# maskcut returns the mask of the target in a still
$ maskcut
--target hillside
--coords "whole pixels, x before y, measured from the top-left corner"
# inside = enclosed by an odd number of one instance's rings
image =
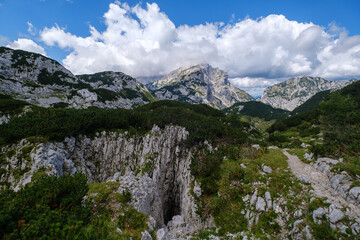
[[[328,81],[322,78],[318,77],[300,76],[295,78],[291,78],[285,81],[266,88],[260,100],[262,103],[269,104],[274,107],[284,109],[291,111],[306,101],[317,93],[322,91],[339,89],[348,85],[357,80],[353,79],[346,81]]]
[[[272,106],[256,101],[248,101],[250,102],[238,103],[237,103],[230,107],[223,110],[224,112],[228,114],[232,113],[236,113],[240,115],[246,115],[248,116],[261,118],[267,121],[280,119],[285,118],[288,114],[289,112],[285,110],[277,108],[273,108]]]
[[[328,94],[320,104],[313,110],[303,112],[289,118],[276,122],[269,130],[270,133],[276,134],[277,138],[287,141],[285,136],[290,132],[296,132],[304,136],[313,136],[321,132],[323,136],[323,143],[315,145],[313,151],[317,154],[329,156],[345,156],[352,157],[359,156],[360,150],[360,140],[358,132],[360,131],[359,119],[360,113],[360,108],[359,104],[360,96],[360,82],[356,82],[340,90]]]
[[[1,85],[5,90],[0,95],[0,239],[78,239],[191,240],[282,239],[356,239],[360,233],[360,166],[359,161],[360,147],[360,83],[356,82],[337,91],[318,93],[291,113],[257,101],[240,102],[240,91],[227,84],[226,72],[203,65],[177,71],[155,84],[161,84],[152,89],[159,94],[165,89],[173,89],[167,94],[177,94],[177,100],[155,100],[145,87],[133,78],[123,73],[107,72],[75,76],[55,62],[40,55],[12,59],[16,51],[4,49]],[[197,90],[199,95],[208,89],[207,98],[199,98],[203,105],[179,102],[180,97],[192,103],[196,100],[191,92]],[[31,99],[47,99],[50,92],[63,101],[44,105],[38,100],[31,104]],[[90,100],[88,105],[82,105],[80,93],[86,93]],[[16,88],[21,93],[2,94]],[[24,72],[31,72],[28,78],[20,78]],[[38,89],[40,94],[34,94],[31,89]],[[276,121],[266,132],[264,128]],[[77,105],[73,104],[70,99],[76,99]],[[125,101],[129,104],[122,105],[118,102]],[[11,67],[19,61],[19,66]],[[25,83],[32,85],[26,89]],[[231,107],[223,108],[233,102]],[[52,74],[52,68],[58,69]],[[27,101],[21,101],[24,95]]]
[[[46,107],[55,106],[81,108],[86,108],[92,106],[104,108],[130,108],[154,101],[154,98],[143,85],[131,77],[122,73],[106,72],[89,75],[75,76],[56,61],[39,54],[18,50],[13,50],[9,48],[0,47],[0,93],[10,95],[33,104]]]
[[[217,68],[213,68],[207,64],[203,64],[190,67],[191,68],[180,68],[172,72],[168,75],[159,80],[147,85],[149,89],[157,99],[162,100],[166,99],[189,103],[197,104],[201,103],[206,104],[215,108],[222,109],[230,106],[237,102],[246,102],[254,99],[249,94],[233,86],[228,80],[227,73]]]
[[[326,96],[331,92],[330,90],[326,90],[326,91],[319,92],[317,93],[302,104],[294,109],[291,113],[292,115],[297,114],[303,112],[309,111],[314,109],[319,105],[321,101],[323,101]]]

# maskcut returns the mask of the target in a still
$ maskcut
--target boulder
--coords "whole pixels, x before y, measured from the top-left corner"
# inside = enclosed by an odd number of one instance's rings
[[[258,197],[258,199],[256,205],[256,210],[259,211],[264,212],[265,210],[266,205],[265,201],[262,197]]]
[[[141,240],[153,240],[151,236],[148,231],[145,231],[141,233],[142,235],[142,236]]]
[[[330,214],[329,217],[331,223],[336,223],[340,221],[340,220],[344,218],[344,216],[345,216],[343,212],[337,209],[333,209]]]
[[[317,220],[323,217],[326,213],[326,212],[323,208],[319,208],[313,211],[313,218],[314,222],[318,222]]]
[[[271,196],[269,192],[265,192],[265,197],[267,205],[267,209],[272,209],[272,201]]]
[[[262,171],[269,174],[272,173],[272,169],[269,167],[265,165],[262,166]]]

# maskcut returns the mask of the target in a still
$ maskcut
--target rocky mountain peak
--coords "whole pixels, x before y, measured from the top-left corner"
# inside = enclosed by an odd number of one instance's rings
[[[46,107],[55,106],[81,108],[86,108],[92,106],[104,108],[130,108],[156,100],[145,86],[132,77],[120,72],[111,72],[111,71],[75,76],[55,60],[46,57],[39,54],[2,47],[0,49],[0,93],[15,96],[19,99],[25,100],[33,104]]]
[[[357,80],[339,81],[329,81],[324,79],[320,77],[315,77],[302,75],[294,78],[291,78],[285,81],[266,88],[260,100],[262,102],[270,105],[276,108],[280,108],[292,111],[294,109],[299,106],[317,93],[322,91],[331,90],[336,90],[344,87]]]
[[[198,64],[200,65],[195,65],[188,68],[180,68],[173,71],[168,75],[153,83],[148,85],[148,88],[152,90],[153,94],[160,100],[165,99],[176,100],[189,103],[203,103],[221,109],[232,105],[237,102],[245,102],[253,99],[250,95],[230,84],[227,73],[219,68],[214,68],[208,64]]]

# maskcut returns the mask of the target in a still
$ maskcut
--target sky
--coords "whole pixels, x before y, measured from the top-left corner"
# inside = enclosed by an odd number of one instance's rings
[[[274,0],[224,0],[220,1],[202,0],[116,1],[100,0],[0,0],[0,45],[40,53],[58,61],[75,74],[92,73],[102,71],[120,71],[135,77],[164,75],[177,68],[203,63],[208,63],[228,72],[230,80],[233,84],[255,96],[260,96],[265,87],[292,77],[303,75],[319,76],[329,80],[342,80],[360,77],[360,0]]]

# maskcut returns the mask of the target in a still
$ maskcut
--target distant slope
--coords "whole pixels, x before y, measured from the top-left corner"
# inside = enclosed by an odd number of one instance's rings
[[[291,112],[292,115],[307,111],[315,109],[320,103],[330,92],[330,90],[325,90],[327,91],[324,91],[317,93],[309,99],[307,101],[296,108]]]
[[[327,95],[324,99],[315,109],[297,114],[277,122],[269,128],[269,133],[275,134],[277,139],[285,139],[286,131],[298,132],[303,136],[309,136],[313,134],[317,134],[320,130],[323,135],[323,144],[317,145],[313,150],[317,153],[322,155],[339,156],[360,156],[360,82],[355,82],[339,90],[335,91]]]
[[[288,116],[289,111],[277,108],[273,108],[272,106],[256,101],[248,101],[250,102],[238,103],[237,103],[230,107],[223,110],[226,114],[234,112],[237,113],[241,115],[245,115],[253,117],[258,117],[268,121],[275,119],[280,119],[284,118]]]
[[[291,111],[306,101],[311,97],[317,93],[323,91],[328,90],[332,90],[341,89],[357,80],[353,79],[346,81],[328,81],[322,78],[318,77],[302,76],[297,77],[289,79],[285,81],[266,88],[260,101],[266,104],[269,104],[274,107],[279,108],[285,109]]]
[[[227,73],[217,68],[213,68],[207,64],[202,64],[186,68],[181,68],[174,71],[160,80],[148,85],[147,86],[157,99],[162,100],[174,100],[187,103],[201,103],[206,104],[215,108],[222,109],[230,106],[237,102],[244,102],[254,100],[251,96],[245,92],[233,86],[228,80]]]
[[[107,72],[88,75],[75,76],[68,70],[56,61],[47,57],[35,53],[19,50],[15,50],[8,48],[0,47],[0,93],[11,95],[15,98],[25,100],[30,103],[41,106],[48,107],[63,107],[86,108],[92,106],[103,108],[130,108],[154,101],[154,98],[143,85],[128,75],[121,73]]]

